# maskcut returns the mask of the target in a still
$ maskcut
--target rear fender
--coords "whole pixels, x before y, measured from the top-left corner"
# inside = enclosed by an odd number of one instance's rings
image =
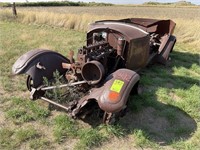
[[[106,82],[103,86],[102,88],[103,88],[98,100],[98,104],[101,109],[109,113],[109,112],[113,113],[118,112],[127,106],[126,105],[130,93],[132,89],[138,82],[140,78],[138,74],[135,72],[131,70],[127,69],[119,69],[112,74],[107,77]]]
[[[170,37],[165,39],[163,42],[164,46],[161,45],[162,48],[159,50],[160,52],[154,59],[155,61],[160,63],[162,64],[166,64],[167,61],[169,57],[169,53],[172,52],[174,46],[176,42],[176,37],[172,35],[170,35]]]
[[[32,50],[22,55],[14,64],[12,68],[12,71],[13,75],[23,74],[27,74],[30,75],[33,81],[33,87],[35,87],[35,88],[42,84],[43,80],[43,77],[45,77],[48,79],[49,79],[53,78],[53,74],[56,70],[60,73],[63,74],[66,70],[62,68],[62,63],[69,63],[69,60],[62,55],[56,52],[50,50],[38,49],[34,49],[36,50]]]

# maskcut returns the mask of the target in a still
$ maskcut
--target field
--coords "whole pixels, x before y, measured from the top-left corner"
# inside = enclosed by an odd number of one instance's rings
[[[200,9],[195,7],[194,8],[156,7],[122,7],[72,7],[24,8],[18,8],[18,18],[12,17],[10,9],[0,9],[0,114],[0,149],[105,149],[179,149],[196,150],[200,149],[200,89],[199,85],[200,73],[199,59],[200,45],[200,34],[197,29],[200,29]],[[29,50],[37,48],[42,48],[51,49],[67,55],[68,50],[75,50],[84,45],[88,23],[101,19],[118,19],[126,17],[145,17],[167,19],[171,19],[175,21],[177,25],[174,35],[177,37],[177,43],[171,55],[171,62],[166,66],[156,65],[145,68],[141,74],[141,81],[140,85],[142,89],[142,94],[130,97],[130,102],[129,111],[126,116],[121,119],[117,125],[111,125],[107,126],[99,124],[89,124],[80,120],[74,120],[67,116],[65,112],[48,110],[48,105],[40,100],[38,101],[29,101],[29,94],[26,89],[26,76],[24,75],[15,77],[11,75],[11,67],[18,57]]]
[[[200,33],[195,31],[200,28],[200,22],[199,24],[200,16],[200,11],[199,7],[168,7],[123,7],[117,6],[113,7],[107,6],[109,7],[38,7],[18,8],[18,15],[17,22],[29,24],[45,25],[55,27],[61,27],[67,29],[72,29],[80,31],[87,31],[88,25],[96,20],[112,19],[116,19],[134,17],[150,18],[169,19],[173,19],[177,24],[175,32],[176,37],[177,37],[179,42],[183,44],[187,43],[188,47],[189,45],[191,49],[198,47],[199,49],[199,41]],[[3,8],[0,10],[3,12],[0,18],[2,20],[11,20],[14,18],[10,16],[11,10]]]

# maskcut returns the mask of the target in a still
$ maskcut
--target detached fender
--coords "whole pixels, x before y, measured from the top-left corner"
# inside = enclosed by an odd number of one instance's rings
[[[53,77],[53,72],[57,71],[56,70],[60,72],[61,74],[65,72],[66,70],[62,68],[62,63],[69,63],[69,60],[62,55],[56,52],[50,50],[40,49],[34,49],[36,50],[32,50],[24,54],[19,58],[17,60],[12,67],[12,74],[15,75],[22,74],[26,74],[30,75],[33,81],[33,87],[37,87],[42,84],[43,80],[43,77],[50,79]]]
[[[127,69],[120,69],[109,75],[106,79],[106,81],[102,88],[102,92],[98,99],[98,104],[101,109],[107,112],[109,112],[113,113],[118,112],[123,109],[126,105],[129,95],[132,89],[140,79],[139,75],[135,72],[131,70]]]
[[[162,64],[166,64],[167,61],[169,57],[170,51],[171,53],[176,42],[176,37],[172,35],[168,36],[170,37],[165,38],[165,39],[161,45],[159,51],[161,52],[155,57],[155,61],[160,63]]]

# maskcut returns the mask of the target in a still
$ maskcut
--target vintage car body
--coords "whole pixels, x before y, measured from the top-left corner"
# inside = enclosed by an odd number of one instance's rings
[[[78,50],[76,62],[73,57],[75,52],[69,51],[69,59],[56,52],[49,50],[38,49],[30,51],[20,57],[13,66],[12,71],[14,75],[21,74],[28,74],[27,86],[33,100],[39,98],[64,109],[74,117],[78,117],[82,114],[87,114],[96,104],[104,113],[103,118],[103,122],[110,123],[126,109],[128,98],[131,93],[137,93],[137,89],[140,78],[139,71],[151,62],[155,63],[156,62],[166,64],[167,61],[175,43],[177,39],[172,35],[176,24],[170,20],[161,20],[137,18],[127,18],[129,19],[113,20],[109,20],[97,21],[91,24],[87,33],[87,39],[86,46],[84,46]],[[63,103],[59,103],[55,100],[52,100],[45,96],[45,92],[57,88],[65,88],[77,88],[77,91],[84,93],[82,97],[75,98],[69,102]],[[45,76],[49,82],[53,82],[53,72],[58,71],[61,75],[65,75],[67,82],[66,84],[47,87],[43,81]]]

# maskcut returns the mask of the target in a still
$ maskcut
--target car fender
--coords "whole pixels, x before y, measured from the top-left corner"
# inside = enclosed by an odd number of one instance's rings
[[[30,75],[33,81],[33,87],[37,87],[42,84],[43,80],[43,77],[47,77],[45,78],[50,79],[53,77],[53,73],[56,71],[57,71],[62,74],[66,71],[66,70],[62,68],[62,63],[69,63],[69,60],[62,55],[56,52],[50,50],[40,49],[34,49],[24,54],[19,58],[17,60],[12,67],[12,73],[13,75],[24,74]]]
[[[166,64],[167,61],[169,57],[170,51],[171,53],[176,42],[176,37],[172,35],[169,36],[169,37],[164,40],[162,46],[159,47],[161,47],[159,51],[161,52],[154,58],[155,61],[160,63],[162,64]]]
[[[113,113],[118,112],[123,109],[126,105],[129,95],[134,86],[139,82],[140,76],[135,72],[131,70],[127,69],[120,69],[109,75],[106,79],[106,81],[102,88],[103,88],[101,94],[98,99],[98,104],[101,109],[109,113]]]

